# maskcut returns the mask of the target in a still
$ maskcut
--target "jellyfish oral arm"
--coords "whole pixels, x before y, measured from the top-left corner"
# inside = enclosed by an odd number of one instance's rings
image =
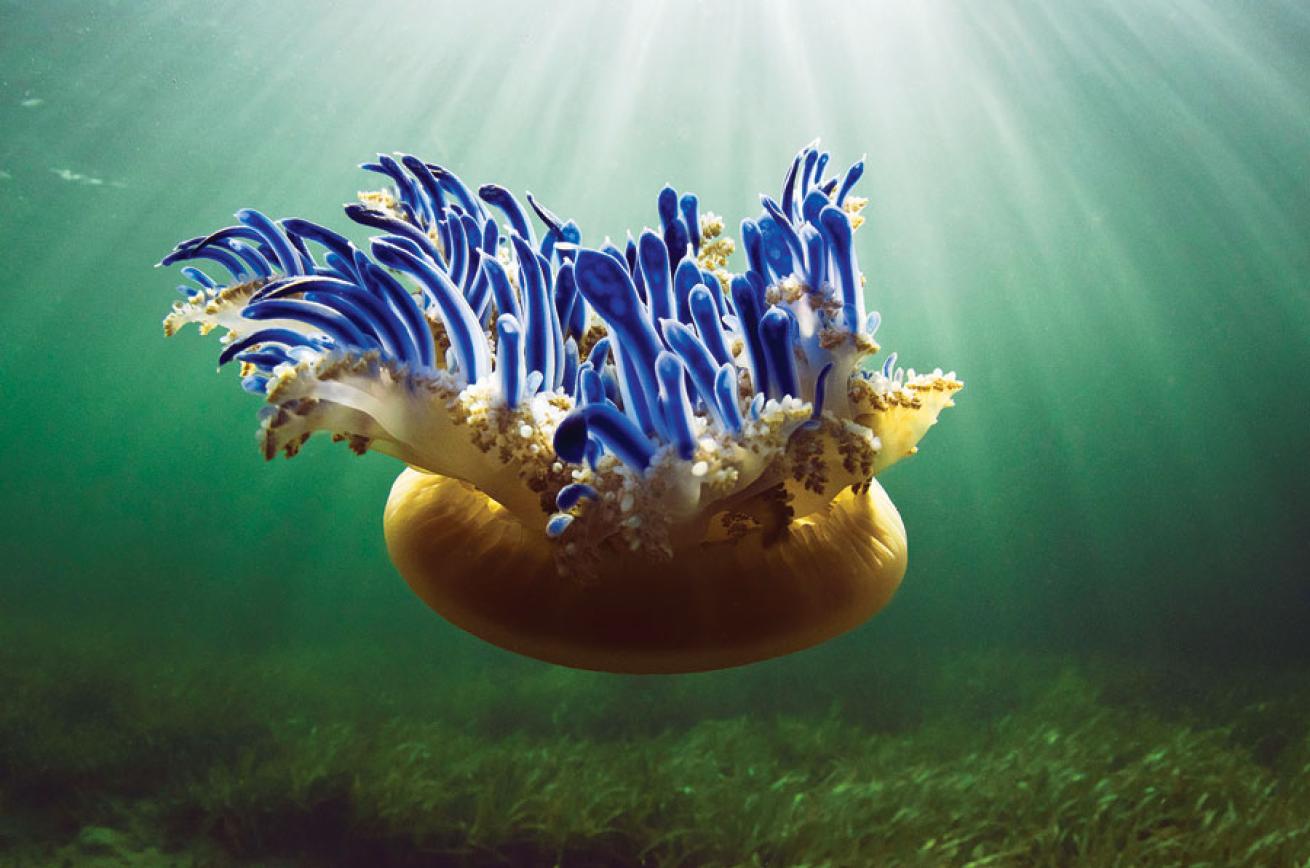
[[[620,249],[609,241],[587,248],[578,227],[528,196],[528,209],[502,186],[469,187],[452,172],[409,155],[382,155],[364,167],[392,184],[345,208],[350,219],[378,233],[362,245],[302,218],[277,221],[250,209],[237,212],[237,224],[178,244],[160,265],[179,265],[190,280],[163,324],[168,335],[189,324],[224,333],[220,364],[240,363],[243,387],[266,398],[258,429],[264,456],[295,455],[314,432],[325,431],[357,452],[380,451],[428,473],[464,481],[548,541],[561,571],[583,570],[605,550],[637,551],[668,559],[681,549],[754,531],[783,536],[797,519],[824,514],[842,490],[867,488],[874,475],[909,454],[961,385],[952,373],[908,374],[890,357],[880,370],[867,369],[880,316],[865,311],[865,288],[853,241],[865,202],[849,191],[864,169],[861,161],[840,177],[825,178],[826,157],[812,144],[795,156],[778,199],[764,196],[762,213],[740,223],[744,271],[727,270],[736,247],[719,217],[701,210],[696,196],[666,187],[657,198],[658,223]]]

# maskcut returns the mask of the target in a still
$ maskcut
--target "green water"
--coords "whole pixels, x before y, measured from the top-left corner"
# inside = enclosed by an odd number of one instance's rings
[[[1310,344],[1310,14],[1300,2],[815,3],[493,4],[2,2],[0,6],[0,479],[0,861],[16,864],[968,864],[1310,864],[1310,502],[1310,419],[1303,390]],[[862,629],[805,654],[728,672],[672,678],[626,678],[561,670],[498,651],[442,622],[411,595],[385,558],[380,515],[396,463],[315,439],[296,460],[264,463],[253,440],[257,400],[214,371],[214,342],[159,333],[177,275],[150,268],[177,241],[227,224],[242,206],[349,228],[337,206],[374,182],[353,167],[380,151],[416,152],[476,182],[532,191],[596,242],[656,222],[655,193],[668,180],[735,225],[780,185],[791,154],[818,134],[841,167],[865,153],[869,223],[856,237],[882,344],[919,369],[955,369],[968,385],[911,459],[880,477],[910,530],[911,568],[893,605]]]

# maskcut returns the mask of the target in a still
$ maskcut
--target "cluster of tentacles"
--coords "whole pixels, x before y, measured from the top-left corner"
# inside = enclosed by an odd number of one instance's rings
[[[452,172],[412,156],[384,156],[361,168],[384,175],[390,186],[344,207],[348,218],[379,233],[362,249],[337,231],[303,219],[273,220],[255,210],[239,211],[236,225],[179,243],[160,265],[183,262],[188,284],[164,324],[169,335],[188,322],[227,329],[219,363],[240,362],[244,388],[267,398],[259,429],[265,456],[294,455],[312,432],[325,429],[360,452],[374,448],[422,469],[468,481],[527,523],[539,520],[560,544],[560,561],[585,561],[613,543],[667,554],[679,544],[723,537],[755,525],[784,529],[789,518],[819,510],[845,486],[864,484],[884,467],[909,453],[960,384],[953,374],[918,375],[896,368],[893,354],[880,369],[865,370],[861,362],[877,351],[878,313],[865,314],[863,278],[851,239],[865,201],[850,194],[864,163],[828,178],[828,156],[811,144],[793,158],[778,199],[763,195],[761,214],[740,224],[746,269],[734,275],[727,266],[735,248],[715,214],[702,214],[696,196],[666,187],[657,195],[658,230],[648,228],[621,248],[608,240],[586,248],[577,224],[559,218],[528,194],[541,233],[512,192],[491,183],[474,192]],[[221,278],[197,268],[200,261],[217,265]]]

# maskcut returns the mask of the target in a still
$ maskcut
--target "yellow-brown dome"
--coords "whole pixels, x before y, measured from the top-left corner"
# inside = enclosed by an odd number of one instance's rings
[[[778,539],[766,543],[760,527],[735,538],[679,548],[668,562],[629,552],[606,552],[600,572],[588,578],[563,573],[556,567],[552,544],[538,527],[530,527],[468,483],[407,469],[395,480],[385,512],[385,535],[392,561],[417,595],[451,623],[500,647],[543,660],[579,668],[632,673],[687,672],[723,668],[779,656],[815,645],[861,624],[887,604],[906,572],[906,532],[897,510],[876,480],[860,495],[847,488],[818,513],[791,522]]]

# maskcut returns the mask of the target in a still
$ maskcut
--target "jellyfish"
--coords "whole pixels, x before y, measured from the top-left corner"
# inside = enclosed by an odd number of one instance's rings
[[[179,243],[159,265],[179,264],[188,281],[163,323],[167,336],[194,322],[202,333],[222,331],[219,368],[237,362],[244,390],[263,397],[257,436],[265,458],[296,455],[312,433],[324,431],[359,454],[374,450],[405,462],[384,507],[383,530],[391,561],[418,597],[449,622],[504,649],[569,667],[625,673],[676,673],[738,666],[811,647],[860,625],[888,603],[907,569],[903,520],[875,476],[910,454],[962,385],[954,373],[906,371],[892,353],[877,365],[879,313],[865,311],[865,282],[853,241],[866,200],[851,194],[864,160],[832,177],[816,140],[793,157],[777,198],[762,195],[760,212],[739,224],[744,270],[729,270],[736,247],[721,216],[702,210],[697,195],[665,186],[656,196],[657,225],[617,243],[583,244],[581,230],[527,193],[527,207],[502,185],[468,186],[452,171],[409,154],[381,155],[360,168],[383,178],[383,189],[361,193],[344,214],[375,233],[364,246],[321,224],[241,209],[234,225]]]

